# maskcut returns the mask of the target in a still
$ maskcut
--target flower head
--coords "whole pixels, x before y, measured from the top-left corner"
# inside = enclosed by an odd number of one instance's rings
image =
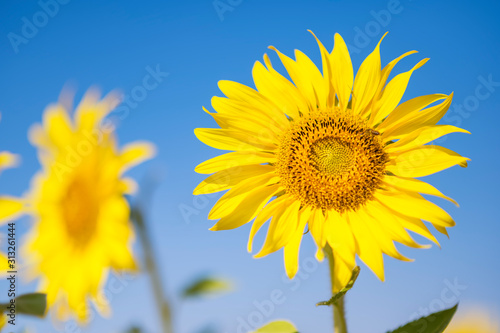
[[[453,219],[442,209],[424,198],[422,194],[434,195],[454,202],[429,184],[415,178],[429,175],[458,164],[465,167],[468,159],[440,146],[426,144],[448,133],[468,131],[449,125],[435,125],[446,112],[452,100],[452,95],[436,94],[422,96],[400,103],[412,73],[429,59],[422,59],[410,70],[387,80],[393,68],[400,60],[416,51],[407,52],[381,68],[379,42],[375,49],[363,62],[355,77],[346,44],[340,35],[336,34],[332,53],[317,40],[322,58],[322,73],[304,53],[296,50],[294,61],[273,47],[291,78],[292,83],[274,69],[268,56],[264,54],[264,65],[257,61],[252,69],[256,90],[236,82],[220,81],[219,87],[226,97],[213,97],[212,104],[217,113],[208,112],[221,128],[214,129],[197,128],[195,133],[199,140],[214,148],[231,151],[202,163],[195,168],[197,172],[211,175],[198,185],[193,194],[202,194],[228,190],[209,212],[209,219],[220,219],[210,230],[233,229],[253,220],[247,250],[252,251],[253,238],[259,229],[270,219],[265,243],[255,257],[261,257],[283,248],[286,272],[291,279],[297,273],[299,246],[307,226],[318,247],[317,260],[323,260],[323,249],[329,245],[333,250],[335,269],[334,290],[340,290],[348,281],[355,264],[356,253],[380,279],[384,280],[383,253],[401,260],[408,260],[396,250],[393,240],[411,247],[420,247],[409,234],[409,230],[438,243],[423,221],[431,223],[439,231],[446,234],[446,228],[454,225]]]
[[[48,306],[57,307],[59,318],[64,319],[75,313],[82,322],[87,316],[87,302],[89,298],[102,314],[106,314],[108,310],[103,298],[97,299],[100,289],[105,281],[109,270],[134,270],[136,266],[131,250],[131,244],[134,236],[129,217],[130,209],[124,195],[134,190],[134,181],[123,176],[128,169],[154,155],[154,146],[145,142],[137,142],[118,148],[112,125],[104,119],[116,105],[119,100],[113,93],[101,99],[97,92],[87,92],[73,115],[69,114],[69,107],[62,103],[49,106],[44,113],[43,124],[37,124],[30,130],[30,140],[38,149],[42,170],[33,177],[31,190],[27,198],[31,214],[36,218],[25,249],[31,265],[33,276],[41,276],[41,290],[47,293]]]

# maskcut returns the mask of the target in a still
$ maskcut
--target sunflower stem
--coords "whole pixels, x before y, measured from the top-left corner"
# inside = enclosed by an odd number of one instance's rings
[[[344,299],[345,295],[332,304],[333,311],[334,329],[334,333],[347,333],[347,327],[345,318],[344,303]],[[335,295],[336,291],[334,291],[334,279],[335,275],[334,268],[334,259],[332,250],[327,244],[325,251],[327,254],[329,265],[329,270],[332,289],[332,295]]]
[[[144,220],[143,215],[138,209],[133,209],[131,214],[137,228],[138,233],[143,250],[146,269],[150,276],[155,300],[160,317],[161,325],[163,333],[173,333],[172,317],[171,312],[171,307],[167,298],[165,295],[164,287],[162,281],[152,246],[151,238],[146,224]]]
[[[334,325],[334,332],[337,333],[347,333],[347,327],[345,318],[344,305],[344,300],[342,297],[337,303],[333,305]]]

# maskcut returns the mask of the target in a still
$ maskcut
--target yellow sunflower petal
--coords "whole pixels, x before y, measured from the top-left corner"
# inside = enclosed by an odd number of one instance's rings
[[[7,220],[15,218],[23,209],[24,205],[22,200],[17,198],[11,197],[4,196],[0,197],[0,223],[2,223],[6,221]]]
[[[309,230],[315,242],[317,247],[316,258],[319,261],[323,261],[324,255],[323,249],[325,246],[327,239],[327,234],[324,230],[325,222],[325,217],[320,209],[316,209],[312,211],[310,220],[309,225]]]
[[[266,150],[269,151],[275,151],[276,146],[263,138],[249,136],[239,131],[227,129],[198,128],[194,131],[197,138],[204,143],[214,148],[223,150],[256,151]]]
[[[204,162],[199,164],[194,170],[198,173],[205,174],[209,174],[223,170],[233,167],[247,165],[269,163],[273,163],[276,159],[275,155],[270,153],[260,152],[231,152],[221,155],[217,156]]]
[[[385,177],[384,182],[387,184],[400,190],[411,192],[436,196],[448,200],[452,202],[458,206],[458,203],[450,197],[446,196],[433,186],[427,183],[417,179],[412,178],[392,177]]]
[[[108,319],[111,315],[111,306],[107,299],[103,297],[99,297],[97,300],[95,297],[91,299],[98,313],[102,316]]]
[[[386,129],[390,129],[392,127],[405,121],[406,117],[413,112],[419,112],[426,107],[431,104],[439,100],[445,100],[448,96],[444,94],[432,94],[430,95],[425,95],[414,98],[404,102],[397,106],[383,121],[377,128],[377,130],[383,133]]]
[[[440,104],[421,110],[415,110],[406,115],[401,121],[390,126],[383,134],[384,140],[390,140],[401,137],[401,136],[412,132],[424,126],[435,125],[445,114],[451,104],[453,93],[452,93]]]
[[[452,133],[457,133],[457,132],[470,134],[470,132],[466,130],[450,125],[435,125],[433,126],[426,126],[412,132],[407,135],[394,143],[386,147],[385,151],[389,153],[393,152],[397,152],[404,151],[419,147],[436,139],[442,136]]]
[[[242,132],[243,136],[249,136],[253,138],[255,142],[260,142],[271,145],[276,145],[279,141],[275,131],[274,131],[269,128],[267,123],[261,123],[257,120],[252,119],[246,115],[235,116],[213,113],[209,114],[214,118],[221,128]]]
[[[309,74],[306,74],[306,69],[298,65],[298,63],[280,52],[273,46],[269,46],[269,48],[276,52],[298,90],[302,92],[308,103],[308,108],[304,110],[300,110],[305,114],[308,114],[310,110],[313,110],[315,106],[318,102],[316,94],[315,95],[314,85],[312,85],[309,78]]]
[[[268,70],[272,75],[276,85],[278,85],[286,94],[291,100],[293,100],[296,106],[296,113],[292,108],[292,114],[286,114],[293,118],[298,119],[301,113],[304,114],[308,111],[309,105],[307,100],[299,89],[291,82],[275,70],[272,65],[269,56],[265,53],[263,57],[266,66]]]
[[[154,145],[148,142],[135,142],[126,145],[122,148],[120,156],[121,166],[121,172],[124,172],[137,165],[147,160],[152,158],[156,154],[156,150]]]
[[[265,108],[278,108],[272,102],[265,100],[261,102],[257,95],[252,97],[256,99],[254,103],[238,100],[214,96],[211,101],[212,107],[216,110],[218,114],[228,115],[236,117],[243,116],[248,117],[258,122],[267,124],[267,128],[270,130],[274,130],[279,131],[287,127],[289,123],[284,113],[280,113],[280,116],[276,116],[272,113],[267,113]],[[260,95],[264,98],[264,96]],[[263,108],[265,109],[258,109]]]
[[[132,194],[137,192],[138,186],[137,182],[134,180],[130,178],[123,178],[120,183],[122,187],[121,190],[123,193],[128,194]]]
[[[299,250],[303,235],[303,232],[311,213],[310,207],[305,208],[299,214],[299,224],[295,232],[288,243],[284,247],[284,257],[285,269],[288,277],[291,279],[295,276],[298,270],[299,266]]]
[[[74,139],[72,135],[73,131],[71,121],[69,117],[68,112],[63,107],[59,105],[51,106],[44,114],[43,119],[44,130],[46,135],[53,144],[59,147],[64,147]]]
[[[346,287],[352,276],[352,271],[356,265],[351,263],[346,263],[338,254],[335,250],[331,250],[332,254],[331,253],[333,263],[331,262],[328,264],[331,266],[333,265],[333,270],[334,274],[332,277],[332,292],[335,293],[339,292],[342,289]]]
[[[435,225],[446,227],[450,227],[455,225],[455,223],[451,216],[438,206],[431,202],[425,199],[420,194],[408,193],[403,194],[395,193],[376,192],[375,197],[376,199],[385,206],[406,216],[425,220]]]
[[[28,138],[30,143],[35,146],[43,146],[48,147],[51,143],[49,139],[47,137],[45,133],[44,127],[40,124],[34,124],[29,128],[28,133]]]
[[[395,212],[386,208],[377,202],[372,202],[366,206],[367,213],[374,217],[377,217],[377,220],[390,235],[396,241],[407,246],[415,248],[428,248],[430,245],[421,245],[416,242],[409,234],[405,228],[404,228],[400,218],[398,218]]]
[[[277,215],[279,211],[283,209],[283,201],[288,200],[287,196],[283,195],[273,200],[265,206],[255,219],[254,223],[252,225],[247,246],[247,251],[252,253],[253,244],[253,240],[256,234],[264,224],[267,221],[273,216]]]
[[[264,119],[269,119],[278,123],[286,125],[287,121],[284,115],[274,103],[258,92],[253,89],[241,84],[235,82],[222,80],[218,83],[221,91],[231,100],[243,102],[251,107],[251,111],[256,114],[261,116]],[[218,99],[219,103],[225,99]],[[218,108],[214,107],[219,113]]]
[[[324,83],[324,79],[318,69],[310,59],[304,54],[298,50],[295,50],[296,61],[294,61],[290,58],[284,55],[275,48],[271,46],[269,48],[275,51],[279,57],[299,91],[300,91],[306,96],[306,101],[313,102],[308,106],[312,109],[317,105],[324,106],[326,103],[326,99],[328,91]],[[307,115],[308,109],[300,110]]]
[[[378,86],[377,91],[374,96],[374,101],[378,100],[381,96],[386,85],[387,80],[392,70],[399,61],[408,56],[412,54],[417,53],[417,51],[410,51],[403,54],[390,62],[382,69],[381,78],[380,82]]]
[[[10,152],[2,151],[4,152],[0,152],[0,170],[17,166],[19,162],[19,156],[11,153]]]
[[[459,165],[466,168],[469,158],[463,157],[452,151],[443,147],[434,145],[428,145],[406,151],[396,155],[395,157],[387,167],[387,171],[391,172],[396,175],[402,177],[423,177],[438,172],[456,165]]]
[[[370,116],[371,110],[374,105],[381,97],[385,89],[387,80],[391,72],[394,67],[399,61],[407,56],[418,52],[416,51],[410,51],[403,54],[397,58],[388,63],[382,70],[379,83],[371,103],[370,104],[361,115],[362,119]]]
[[[6,273],[6,272],[9,268],[8,260],[4,253],[0,252],[0,276],[1,276]],[[0,330],[2,326],[0,324]],[[3,315],[2,317],[4,317]]]
[[[438,226],[439,225],[434,225],[434,228],[439,232],[445,235],[449,238],[449,235],[447,231],[446,227]]]
[[[380,45],[382,41],[387,34],[387,31],[382,37],[372,53],[363,61],[358,71],[354,82],[352,102],[352,110],[359,114],[365,114],[365,110],[370,103],[378,87],[380,81],[381,75]]]
[[[316,40],[320,49],[322,59],[322,63],[323,75],[325,87],[328,92],[326,104],[326,107],[330,108],[334,106],[335,98],[335,93],[333,89],[332,82],[332,77],[333,75],[332,70],[332,66],[330,60],[330,54],[321,42],[311,30],[307,30],[312,34]]]
[[[343,261],[351,266],[355,265],[356,242],[350,225],[346,220],[346,218],[342,216],[337,212],[333,210],[327,212],[326,220],[322,221],[324,225],[323,231],[330,247],[334,250],[337,255],[341,257]]]
[[[324,78],[316,66],[304,53],[299,50],[295,50],[296,63],[301,70],[300,74],[305,80],[305,84],[312,86],[314,91],[316,106],[320,108],[326,107],[329,90]]]
[[[360,259],[370,268],[381,281],[384,281],[385,277],[384,271],[383,256],[379,245],[367,227],[368,221],[366,221],[366,215],[359,213],[363,211],[361,210],[355,213],[349,213],[348,216],[349,223],[352,229],[354,237],[356,238],[356,243],[359,250],[358,254]]]
[[[210,229],[212,231],[233,229],[241,226],[251,221],[259,212],[268,201],[278,192],[280,185],[270,185],[272,186],[259,187],[252,190],[247,195],[231,214],[223,217]]]
[[[292,201],[285,209],[281,215],[276,216],[271,220],[264,245],[258,253],[254,255],[254,258],[258,258],[263,257],[282,248],[291,238],[298,227],[299,216],[300,202]]]
[[[388,114],[392,112],[399,103],[405,91],[412,73],[417,69],[424,65],[430,58],[425,58],[418,63],[409,71],[397,75],[388,83],[383,92],[382,96],[374,105],[372,109],[372,113],[368,123],[369,126],[374,126],[383,120]]]
[[[440,247],[439,243],[435,237],[429,230],[425,224],[419,219],[407,217],[402,215],[399,219],[404,228],[421,236],[426,238],[436,244],[436,245]]]
[[[298,270],[299,264],[299,250],[302,239],[302,232],[296,232],[291,238],[288,244],[284,245],[284,258],[285,270],[288,278],[292,279],[296,274]]]
[[[282,77],[274,71],[266,69],[263,64],[257,61],[254,65],[252,73],[256,88],[260,93],[273,101],[282,112],[293,118],[299,118],[299,110],[298,106],[302,99],[300,98],[301,94],[291,82]],[[268,67],[272,68],[269,61]]]
[[[333,88],[339,100],[339,107],[343,112],[347,107],[351,94],[354,77],[352,63],[347,47],[342,37],[336,33],[334,37],[334,47],[332,51],[330,60],[332,65],[332,72],[334,73],[332,79]]]
[[[271,166],[267,165],[247,165],[243,166],[239,166],[226,169],[218,172],[210,176],[203,181],[194,189],[193,194],[197,195],[202,194],[214,193],[228,189],[247,179],[268,173],[272,173],[275,169]]]
[[[278,178],[271,173],[267,173],[259,176],[253,177],[242,182],[235,186],[226,193],[218,200],[209,213],[208,218],[211,219],[218,219],[228,215],[235,210],[238,205],[248,196],[250,195],[252,190],[272,184],[277,182]]]
[[[259,113],[251,112],[253,108],[242,106],[241,112],[234,112],[234,108],[231,112],[222,112],[214,113],[210,112],[204,107],[202,107],[204,111],[213,117],[213,118],[221,128],[241,132],[245,136],[258,137],[260,141],[264,141],[272,144],[276,144],[277,138],[276,133],[281,130],[280,125],[268,118],[263,118]],[[220,104],[227,105],[229,100],[224,98],[214,97],[212,103],[214,105],[220,109]]]
[[[371,217],[371,222],[365,224],[370,231],[374,238],[381,248],[382,252],[396,259],[403,261],[414,261],[402,255],[396,248],[394,244],[391,236],[386,227],[386,224],[380,221],[380,216],[374,216],[369,214],[369,209],[366,209],[366,213]]]
[[[122,100],[121,96],[116,92],[111,92],[103,98],[99,100],[100,94],[98,90],[91,88],[84,96],[82,100],[77,107],[74,116],[74,123],[77,130],[82,132],[85,131],[93,131],[97,129],[103,118],[107,116]]]

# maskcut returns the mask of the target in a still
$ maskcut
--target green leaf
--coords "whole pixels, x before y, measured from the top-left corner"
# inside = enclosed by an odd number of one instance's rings
[[[15,298],[16,313],[20,314],[24,314],[41,317],[45,315],[47,305],[46,300],[46,294],[40,293],[32,293],[28,294],[25,294]],[[4,304],[0,304],[1,311],[7,311],[6,309],[11,303],[6,303]]]
[[[430,333],[442,333],[446,328],[450,322],[457,309],[458,305],[457,304],[451,308],[442,311],[436,312],[428,316],[420,318],[401,327],[393,331],[387,333],[423,333],[421,332]]]
[[[142,331],[139,327],[135,326],[130,327],[127,331],[126,329],[125,333],[142,333]]]
[[[315,306],[321,306],[323,305],[330,306],[334,304],[348,292],[353,286],[358,276],[360,271],[360,268],[361,267],[357,266],[353,269],[351,278],[347,285],[337,293],[330,299],[327,301],[318,302]]]
[[[210,296],[230,291],[234,288],[230,281],[219,278],[211,277],[204,277],[196,280],[185,288],[182,293],[184,298],[191,298],[205,296]]]
[[[132,327],[128,329],[125,333],[141,333],[143,332],[139,327],[133,326]]]
[[[277,320],[279,321],[274,321],[267,324],[253,332],[254,333],[298,333],[298,331],[292,323],[288,321],[282,320]]]
[[[44,316],[46,311],[47,305],[46,298],[46,294],[40,293],[32,293],[28,294],[22,295],[16,299],[17,307],[16,309],[18,313],[31,315],[36,316],[40,316],[40,317]]]

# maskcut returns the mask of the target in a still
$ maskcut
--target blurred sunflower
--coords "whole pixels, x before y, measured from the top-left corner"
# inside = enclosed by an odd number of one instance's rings
[[[497,319],[495,319],[488,314],[487,310],[478,308],[465,314],[465,315],[458,318],[455,315],[455,318],[451,323],[448,328],[445,329],[445,333],[500,333],[500,324]]]
[[[379,48],[384,35],[374,50],[363,62],[355,78],[348,49],[341,35],[335,34],[333,51],[329,53],[316,37],[322,57],[323,74],[302,51],[295,50],[295,61],[270,46],[278,55],[293,83],[273,69],[268,55],[264,55],[265,66],[257,60],[252,73],[257,90],[235,82],[219,81],[219,88],[228,98],[212,97],[212,106],[218,112],[210,114],[221,128],[199,128],[194,131],[200,141],[217,149],[233,151],[201,163],[195,170],[203,174],[212,174],[193,190],[196,195],[228,190],[209,212],[209,219],[220,219],[210,230],[222,230],[236,228],[255,219],[250,232],[247,251],[252,252],[253,237],[266,221],[270,219],[266,240],[257,257],[261,257],[283,248],[286,272],[291,279],[298,271],[298,252],[306,224],[318,248],[317,259],[322,261],[326,245],[333,249],[335,272],[333,290],[338,291],[348,282],[355,264],[355,254],[384,281],[383,253],[401,260],[408,260],[396,250],[393,240],[412,247],[424,247],[414,242],[407,229],[438,243],[422,221],[428,221],[442,233],[455,224],[452,218],[442,209],[424,198],[421,194],[435,195],[453,201],[429,184],[413,178],[429,175],[458,164],[465,168],[467,159],[441,146],[425,144],[449,133],[466,131],[451,125],[435,125],[446,112],[452,100],[452,95],[436,94],[421,96],[399,104],[412,73],[429,59],[422,59],[410,70],[387,80],[393,68],[400,60],[416,51],[408,52],[393,60],[382,69]]]
[[[23,206],[22,202],[18,199],[13,197],[7,196],[0,196],[0,225],[4,224],[8,221],[16,217],[22,210]],[[17,163],[18,159],[17,156],[11,153],[3,151],[4,152],[0,152],[0,172],[7,168],[14,167]],[[7,258],[4,253],[0,252],[0,273],[3,273],[8,270],[8,262]]]
[[[3,328],[7,323],[7,316],[2,314],[0,317],[0,332]]]
[[[102,297],[97,300],[97,296],[107,277],[108,270],[133,270],[137,267],[130,249],[134,236],[129,217],[131,208],[124,196],[134,190],[135,181],[122,176],[128,169],[154,155],[154,146],[145,142],[130,143],[119,150],[112,125],[105,118],[116,105],[120,98],[112,94],[100,99],[98,92],[87,92],[73,115],[68,114],[71,107],[60,102],[47,108],[43,116],[43,125],[37,124],[30,130],[30,140],[38,149],[42,170],[33,177],[31,189],[27,197],[29,211],[34,217],[36,222],[30,234],[25,250],[26,257],[30,259],[31,277],[41,276],[41,290],[47,293],[48,307],[54,306],[60,319],[75,315],[80,322],[84,322],[88,315],[87,300],[91,300],[101,315],[106,315],[109,310]]]

